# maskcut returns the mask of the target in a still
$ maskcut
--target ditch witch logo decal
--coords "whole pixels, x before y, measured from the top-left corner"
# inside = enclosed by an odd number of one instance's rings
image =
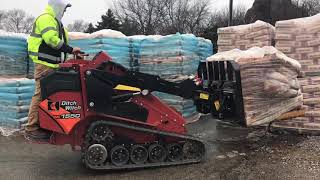
[[[59,102],[54,102],[50,100],[48,100],[48,110],[51,111],[59,111],[61,107],[67,111],[76,111],[81,110],[81,106],[78,106],[76,101],[61,101],[61,103]]]
[[[48,110],[51,111],[59,111],[60,107],[60,103],[58,102],[54,102],[50,100],[48,100]]]

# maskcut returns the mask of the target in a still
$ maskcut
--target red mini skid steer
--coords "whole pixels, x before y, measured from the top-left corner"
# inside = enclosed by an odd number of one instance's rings
[[[42,99],[39,110],[40,127],[53,133],[48,144],[59,145],[70,144],[74,150],[83,151],[83,163],[90,169],[101,170],[126,169],[176,165],[200,162],[205,156],[205,145],[200,139],[187,135],[186,123],[181,114],[158,99],[150,93],[156,91],[176,95],[188,99],[193,99],[199,112],[206,114],[211,113],[215,116],[221,118],[228,114],[240,117],[244,113],[238,108],[237,103],[241,103],[241,98],[236,98],[239,94],[239,83],[233,78],[240,79],[236,74],[235,66],[225,62],[228,72],[219,72],[223,74],[231,73],[229,78],[224,75],[215,80],[210,77],[215,66],[208,67],[208,63],[201,63],[198,70],[198,75],[203,83],[197,83],[193,80],[188,80],[178,83],[168,82],[159,77],[129,70],[119,64],[112,62],[110,57],[101,51],[92,61],[80,60],[70,60],[61,64],[59,69],[41,79],[41,88]]]

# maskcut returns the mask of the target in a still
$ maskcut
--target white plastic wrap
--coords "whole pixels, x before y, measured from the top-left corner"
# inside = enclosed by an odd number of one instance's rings
[[[70,39],[73,40],[87,39],[104,38],[125,38],[126,36],[122,33],[121,32],[109,29],[105,29],[92,33],[93,34],[88,33],[76,32],[70,32],[69,35]]]
[[[27,39],[27,38],[29,35],[21,33],[17,33],[7,32],[3,30],[0,30],[0,37],[7,37],[14,38],[23,39]]]

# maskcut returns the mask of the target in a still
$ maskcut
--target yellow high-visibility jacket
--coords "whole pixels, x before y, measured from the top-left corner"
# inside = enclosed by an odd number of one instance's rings
[[[66,53],[72,53],[72,48],[68,44],[68,33],[61,22],[57,19],[54,11],[52,7],[48,5],[45,10],[44,14],[40,15],[36,20],[34,24],[32,33],[28,40],[28,52],[31,59],[36,63],[48,66],[52,68],[58,68],[60,63],[62,62],[62,54],[63,52],[66,58]]]

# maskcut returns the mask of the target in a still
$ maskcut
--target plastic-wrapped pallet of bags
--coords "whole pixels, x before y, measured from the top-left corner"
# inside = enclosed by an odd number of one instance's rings
[[[90,58],[94,57],[98,53],[102,51],[106,52],[114,61],[128,67],[130,66],[131,57],[130,56],[130,44],[129,40],[125,35],[120,32],[112,30],[103,30],[95,32],[91,34],[75,32],[70,33],[71,45],[79,47],[86,53],[90,54]]]
[[[3,135],[10,135],[13,131],[21,129],[24,123],[26,123],[30,104],[31,103],[31,99],[34,93],[35,88],[34,84],[35,84],[34,80],[23,78],[0,78],[0,130]]]
[[[196,107],[194,106],[194,102],[191,100],[186,100],[180,97],[164,93],[156,92],[153,93],[153,94],[158,97],[171,107],[176,109],[177,111],[181,113],[184,118],[186,118],[188,124],[196,121],[199,120],[199,119],[201,115],[196,111]]]
[[[271,122],[275,120],[285,113],[302,106],[302,97],[300,87],[297,78],[301,68],[299,62],[286,56],[282,53],[273,47],[266,47],[260,48],[256,47],[248,50],[247,51],[235,50],[219,53],[207,59],[209,61],[234,60],[239,64],[240,68],[245,117],[246,122],[248,126],[260,125]]]
[[[276,48],[284,52],[286,55],[299,61],[302,66],[301,71],[302,76],[299,80],[303,95],[303,110],[305,113],[303,117],[299,117],[279,122],[272,124],[276,127],[293,129],[305,132],[312,131],[312,132],[320,130],[320,89],[319,85],[320,81],[320,55],[319,51],[320,45],[320,38],[319,34],[320,28],[320,15],[310,17],[283,21],[278,21],[276,24]]]
[[[26,75],[27,69],[27,63],[28,59],[27,50],[27,36],[24,34],[10,33],[0,30],[0,76],[13,75]]]
[[[206,58],[212,56],[214,54],[213,49],[213,45],[211,41],[207,39],[202,38],[198,38],[198,47],[197,49],[199,57],[200,55],[201,60],[206,60]]]
[[[167,80],[177,82],[186,79],[190,75],[195,74],[200,61],[205,59],[211,55],[213,50],[211,42],[195,36],[191,34],[174,34],[176,35],[162,36],[138,36],[128,37],[131,39],[133,46],[133,51],[132,49],[134,59],[139,68],[140,72],[157,75]],[[200,115],[197,112],[195,107],[192,101],[184,99],[180,97],[162,93],[155,92],[154,94],[164,101],[168,105],[177,109],[186,118],[189,123],[198,120]]]
[[[199,43],[201,39],[189,34],[182,35],[178,34],[173,35],[165,36],[135,36],[131,37],[133,44],[133,54],[134,58],[139,66],[139,70],[143,72],[148,73],[157,74],[164,78],[171,75],[187,75],[194,74],[200,60],[203,60],[211,55],[212,55],[212,43],[207,41],[206,40],[204,44],[208,46],[200,46]],[[200,57],[201,52],[205,52],[201,55]]]
[[[278,21],[276,24],[276,48],[278,49],[290,57],[296,59],[301,63],[302,67],[302,73],[306,76],[320,76],[319,69],[320,71],[320,54],[319,50],[320,46],[320,38],[319,34],[320,28],[319,26],[320,22],[320,14],[315,16],[305,18],[295,19],[284,21]]]
[[[228,51],[234,49],[247,50],[251,48],[252,47],[257,47],[270,46],[273,44],[273,40],[275,35],[275,29],[272,25],[262,21],[256,21],[255,23],[251,24],[235,26],[230,27],[220,28],[218,30],[218,43],[217,41],[218,48],[218,52]]]

